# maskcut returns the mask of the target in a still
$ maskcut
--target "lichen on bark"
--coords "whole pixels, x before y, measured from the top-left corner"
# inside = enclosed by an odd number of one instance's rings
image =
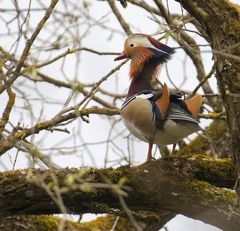
[[[0,224],[0,231],[26,230],[25,229],[33,231],[58,231],[59,227],[63,227],[63,231],[105,231],[109,230],[113,227],[115,222],[117,224],[114,230],[119,231],[125,230],[128,231],[135,231],[135,229],[129,221],[128,219],[124,218],[117,217],[113,215],[101,216],[92,221],[88,222],[77,222],[73,221],[68,218],[64,219],[57,216],[51,215],[41,215],[37,216],[33,215],[26,216],[17,216],[2,218]]]

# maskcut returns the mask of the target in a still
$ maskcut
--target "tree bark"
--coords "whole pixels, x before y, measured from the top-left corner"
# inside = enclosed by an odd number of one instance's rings
[[[186,10],[200,23],[202,29],[208,36],[208,40],[212,48],[214,61],[216,66],[216,76],[218,85],[226,112],[228,125],[231,136],[231,155],[236,167],[237,177],[236,186],[237,192],[240,198],[240,122],[240,58],[240,47],[239,43],[240,39],[240,7],[225,0],[180,0],[182,1],[176,0],[181,3]]]
[[[72,169],[50,170],[31,169],[5,172],[1,173],[0,182],[0,217],[8,216],[30,214],[53,214],[62,212],[58,203],[53,203],[53,198],[48,196],[60,193],[64,204],[68,213],[78,214],[85,213],[112,213],[123,216],[124,212],[119,201],[119,196],[124,195],[123,189],[129,194],[125,199],[127,205],[136,219],[146,224],[150,217],[155,225],[164,217],[164,223],[158,226],[162,226],[176,214],[181,214],[211,224],[224,230],[235,231],[239,230],[240,222],[240,213],[239,209],[234,207],[236,200],[236,194],[230,190],[216,187],[212,184],[225,187],[232,187],[234,182],[234,172],[230,160],[215,160],[202,156],[197,156],[192,158],[180,157],[162,159],[149,163],[151,164],[135,167],[122,167],[115,169]],[[222,171],[226,168],[226,172]]]
[[[25,230],[36,231],[60,231],[59,227],[62,227],[64,231],[80,231],[107,230],[111,230],[115,222],[118,222],[114,230],[117,231],[135,231],[135,227],[130,224],[128,219],[116,217],[117,216],[110,215],[99,217],[95,220],[88,222],[75,222],[55,216],[51,215],[42,215],[38,216],[34,215],[17,215],[17,216],[1,218],[0,225],[0,231],[21,231]]]

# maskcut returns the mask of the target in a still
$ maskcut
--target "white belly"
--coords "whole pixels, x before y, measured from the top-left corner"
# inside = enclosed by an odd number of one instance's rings
[[[141,140],[147,142],[151,141],[154,137],[154,126],[152,122],[152,106],[149,100],[138,98],[136,98],[131,102],[124,108],[122,109],[120,113],[122,117],[123,121],[125,125],[132,134]]]
[[[176,143],[194,132],[195,132],[199,129],[198,128],[197,124],[190,123],[189,122],[187,127],[185,122],[185,124],[177,123],[172,120],[166,120],[164,123],[163,130],[156,130],[156,132],[154,138],[154,143],[156,144],[165,145],[172,144]]]
[[[123,118],[124,123],[125,125],[131,133],[132,134],[139,139],[145,142],[148,142],[152,139],[149,137],[153,137],[153,142],[154,144],[163,145],[173,144],[178,142],[180,141],[191,134],[199,130],[197,125],[193,124],[191,125],[193,126],[188,126],[175,123],[173,120],[166,120],[164,123],[163,130],[157,129],[155,133],[156,134],[153,134],[147,130],[142,129],[144,128],[138,127],[133,123]]]
[[[145,131],[143,131],[143,129],[139,127],[138,127],[133,123],[128,120],[123,118],[123,121],[125,125],[130,132],[132,134],[139,139],[145,142],[149,142],[148,138],[146,138],[152,136]]]

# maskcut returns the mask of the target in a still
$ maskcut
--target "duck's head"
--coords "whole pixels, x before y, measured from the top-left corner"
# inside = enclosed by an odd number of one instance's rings
[[[150,60],[153,59],[159,63],[160,64],[165,62],[169,59],[170,59],[172,54],[174,53],[174,49],[162,43],[150,36],[145,34],[132,34],[126,39],[123,52],[117,57],[114,59],[115,61],[128,58],[132,60],[130,71],[130,77],[134,77],[133,78],[141,72],[145,63]]]

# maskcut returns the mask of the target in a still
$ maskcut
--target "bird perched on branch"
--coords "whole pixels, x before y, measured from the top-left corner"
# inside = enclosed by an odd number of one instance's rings
[[[194,95],[191,99],[183,100],[179,94],[170,93],[166,84],[163,85],[161,90],[154,90],[151,84],[152,80],[156,79],[162,64],[168,61],[174,53],[174,49],[160,42],[149,35],[141,34],[132,34],[126,40],[124,46],[124,50],[119,56],[115,58],[115,61],[128,58],[131,59],[130,72],[130,76],[131,82],[126,99],[121,108],[120,113],[124,123],[130,132],[139,139],[148,143],[149,145],[146,163],[152,160],[152,144],[163,145],[173,144],[172,154],[173,153],[177,142],[200,129],[199,122],[197,118],[202,102],[202,97],[199,95]]]

